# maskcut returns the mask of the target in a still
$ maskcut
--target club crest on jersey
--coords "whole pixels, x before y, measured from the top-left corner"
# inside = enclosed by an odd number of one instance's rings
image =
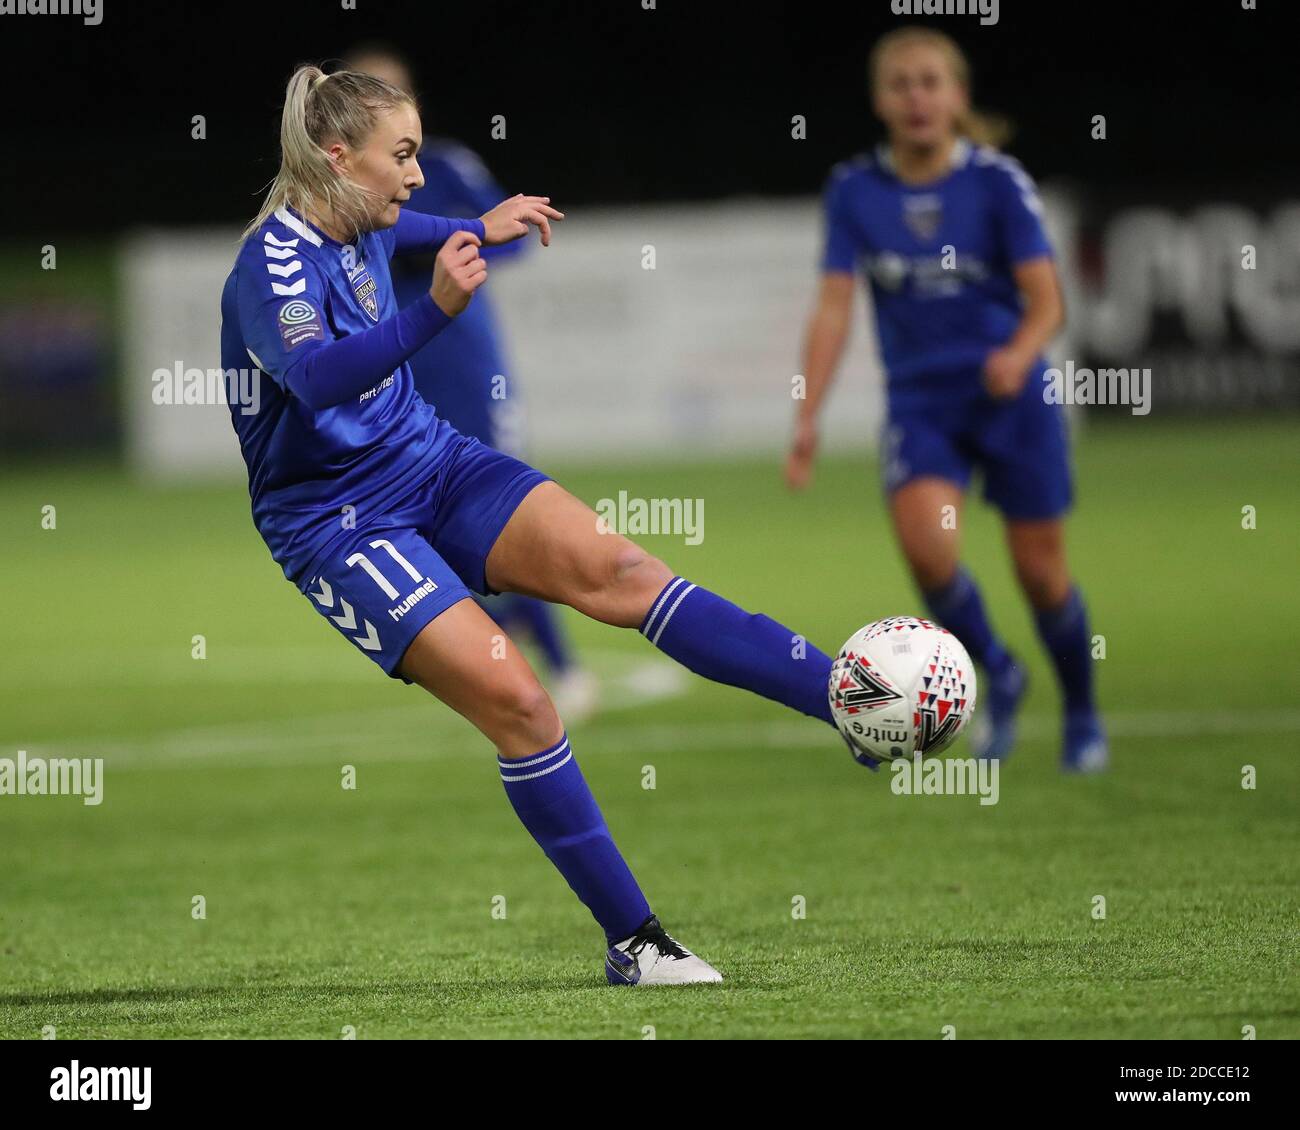
[[[367,315],[374,321],[379,321],[379,305],[377,295],[377,285],[363,262],[358,260],[354,265],[347,264],[346,258],[344,264],[347,270],[349,281],[360,304]]]
[[[929,242],[937,235],[942,219],[942,198],[936,194],[906,195],[902,197],[904,222],[910,231],[920,240]]]

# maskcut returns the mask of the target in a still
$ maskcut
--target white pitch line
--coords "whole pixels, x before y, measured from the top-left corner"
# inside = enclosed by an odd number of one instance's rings
[[[492,750],[486,741],[455,715],[432,704],[394,710],[276,720],[268,723],[169,731],[133,742],[92,740],[82,742],[32,743],[24,747],[32,757],[104,757],[115,771],[215,768],[247,769],[318,766],[339,755],[352,763],[377,764],[492,757]],[[575,745],[584,756],[640,756],[666,752],[748,749],[765,752],[839,746],[825,727],[813,720],[668,723],[633,726],[604,724],[600,716],[577,732]],[[1112,738],[1251,736],[1300,732],[1300,710],[1280,710],[1237,714],[1226,712],[1117,713],[1106,717]],[[1055,740],[1059,734],[1059,720],[1037,714],[1021,720],[1020,735],[1030,741]]]
[[[186,727],[133,737],[71,736],[49,740],[8,740],[1,748],[26,749],[31,756],[62,757],[102,757],[111,760],[114,768],[255,767],[317,764],[330,752],[370,762],[431,760],[490,748],[471,725],[430,697],[406,702],[390,708],[306,715],[196,727]],[[581,655],[601,681],[602,718],[687,693],[691,686],[690,674],[666,658],[584,648]]]

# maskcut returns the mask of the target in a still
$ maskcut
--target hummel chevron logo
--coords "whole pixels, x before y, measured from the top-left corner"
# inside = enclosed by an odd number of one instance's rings
[[[339,604],[342,610],[339,615],[330,615],[329,619],[338,624],[343,631],[351,633],[357,630],[357,622],[354,609],[346,600],[339,598]],[[363,649],[371,651],[380,650],[382,646],[375,627],[369,620],[363,620],[365,631],[364,637],[355,635],[349,637]],[[318,578],[319,590],[309,594],[324,608],[333,609],[335,603],[331,585],[322,578]]]
[[[354,640],[362,649],[371,651],[380,650],[382,646],[373,623],[368,621],[364,621],[367,632],[367,638],[353,637]]]
[[[343,610],[342,614],[328,617],[339,625],[345,631],[354,631],[356,628],[356,620],[353,608],[346,600],[340,600],[340,604]]]

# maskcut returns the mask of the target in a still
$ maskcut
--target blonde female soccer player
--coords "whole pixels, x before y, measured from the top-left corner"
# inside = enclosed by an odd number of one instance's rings
[[[480,247],[509,243],[536,226],[546,246],[561,215],[544,196],[513,196],[476,219],[452,220],[404,211],[402,206],[424,182],[417,158],[422,142],[420,118],[411,95],[373,76],[303,67],[289,81],[281,124],[282,165],[261,212],[249,226],[221,299],[223,368],[256,368],[261,408],[250,416],[232,407],[232,419],[248,469],[254,521],[273,556],[313,609],[387,673],[424,688],[471,721],[496,747],[501,778],[514,811],[606,933],[606,978],[613,984],[673,984],[721,980],[720,973],[671,939],[654,916],[586,785],[556,708],[518,650],[496,648],[500,629],[469,595],[514,592],[568,605],[606,624],[638,629],[659,649],[705,677],[753,691],[832,724],[827,689],[831,659],[786,628],[688,582],[622,536],[604,530],[593,511],[542,473],[451,428],[415,392],[408,359],[463,312],[488,275]],[[394,252],[437,251],[431,286],[403,310],[396,307],[388,263]]]
[[[988,144],[991,124],[971,110],[967,59],[950,37],[933,29],[906,27],[887,34],[875,45],[869,61],[870,96],[888,137],[874,152],[834,168],[825,193],[826,233],[820,289],[805,340],[806,399],[800,403],[785,475],[790,486],[800,490],[810,479],[818,441],[817,418],[848,336],[856,274],[870,284],[887,384],[888,418],[881,459],[892,518],[907,563],[935,618],[957,635],[985,671],[975,732],[979,755],[1004,758],[1014,743],[1016,711],[1026,689],[1025,675],[989,625],[976,582],[960,563],[956,525],[941,518],[959,513],[973,470],[982,472],[984,497],[1001,511],[1017,575],[1057,672],[1064,696],[1063,768],[1095,772],[1107,763],[1107,744],[1094,702],[1088,622],[1084,602],[1066,563],[1063,520],[1073,497],[1063,411],[1044,397],[1044,349],[1063,320],[1060,290],[1035,185],[1017,162]]]

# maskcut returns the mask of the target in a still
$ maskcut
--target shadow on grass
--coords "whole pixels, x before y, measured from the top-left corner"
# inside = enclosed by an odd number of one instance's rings
[[[229,1002],[244,997],[252,997],[263,1003],[274,999],[301,1000],[312,998],[404,998],[416,996],[452,1001],[463,998],[482,996],[486,987],[490,985],[497,994],[544,994],[580,990],[607,989],[603,980],[591,975],[560,977],[531,977],[514,979],[495,973],[479,979],[448,981],[421,980],[393,983],[349,984],[253,981],[227,986],[133,987],[0,994],[0,1007],[100,1006],[104,1005],[188,1003],[209,1000]]]

